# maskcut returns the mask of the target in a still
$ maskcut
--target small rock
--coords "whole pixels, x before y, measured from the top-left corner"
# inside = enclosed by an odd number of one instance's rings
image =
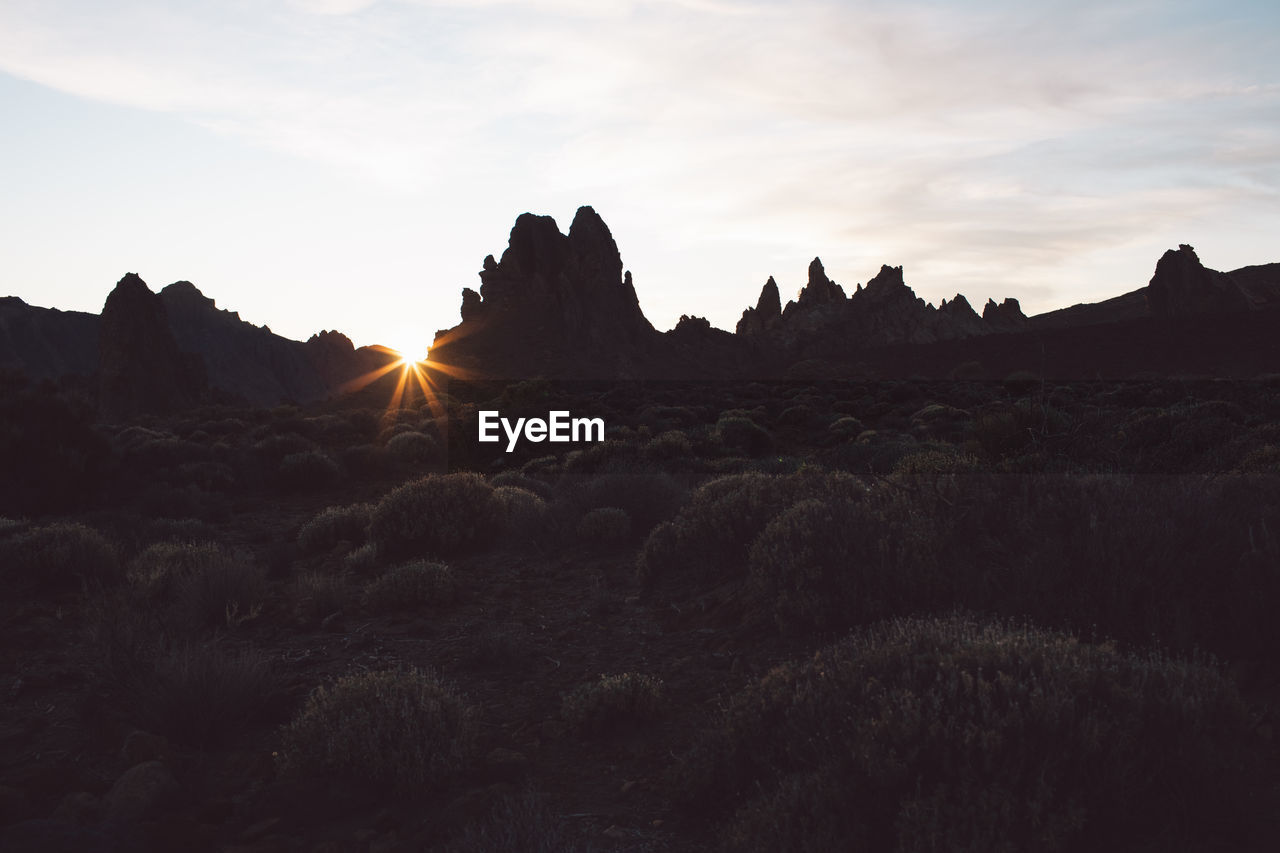
[[[624,782],[620,789],[621,794],[626,794],[635,788],[638,783],[634,780],[629,780]]]
[[[175,798],[179,790],[178,783],[161,761],[149,761],[135,766],[120,776],[105,797],[104,803],[107,814],[110,818],[120,820],[135,820],[145,817],[168,804]]]
[[[627,832],[616,825],[613,825],[604,830],[602,834],[613,839],[619,840],[627,837]]]

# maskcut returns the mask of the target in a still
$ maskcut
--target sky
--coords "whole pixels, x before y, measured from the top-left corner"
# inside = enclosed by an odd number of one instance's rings
[[[378,343],[423,355],[436,330],[456,325],[462,287],[476,287],[484,256],[500,256],[519,213],[549,214],[566,230],[578,205],[591,204],[611,228],[646,315],[661,330],[690,313],[730,330],[771,274],[786,298],[798,292],[814,255],[848,291],[887,264],[904,266],[907,284],[933,304],[962,292],[979,310],[988,298],[1018,297],[1028,315],[1143,287],[1163,251],[1190,242],[1206,265],[1223,270],[1280,260],[1280,5],[1270,0],[1128,0],[899,2],[804,0],[0,0],[0,292],[36,305],[97,312],[117,279],[135,271],[155,290],[183,278],[244,319],[296,340],[337,327],[360,345]]]

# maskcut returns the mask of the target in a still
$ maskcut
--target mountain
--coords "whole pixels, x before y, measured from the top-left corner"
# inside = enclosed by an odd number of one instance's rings
[[[703,318],[683,316],[675,328],[659,333],[647,319],[611,231],[591,206],[579,207],[567,234],[550,217],[524,213],[515,220],[500,260],[485,257],[478,291],[463,287],[460,324],[436,333],[428,365],[437,375],[482,378],[768,378],[811,375],[946,376],[956,371],[999,378],[1021,368],[1066,378],[1176,372],[1223,375],[1280,371],[1280,262],[1225,272],[1207,268],[1188,244],[1165,252],[1146,286],[1113,298],[1026,317],[1016,298],[988,299],[980,315],[962,293],[933,307],[907,285],[902,267],[885,265],[865,283],[847,289],[829,278],[819,258],[810,261],[806,286],[785,305],[771,276],[731,332],[715,328]],[[0,365],[37,378],[76,376],[97,383],[103,415],[123,418],[145,412],[166,412],[213,399],[263,406],[323,399],[359,387],[359,378],[386,371],[397,355],[381,347],[355,347],[342,332],[325,330],[303,342],[286,339],[224,310],[189,281],[174,282],[155,294],[132,272],[110,293],[101,316],[31,306],[14,297],[0,299]]]
[[[530,369],[547,376],[586,378],[620,378],[644,375],[660,357],[660,336],[641,311],[630,272],[624,272],[618,248],[607,226],[591,207],[579,207],[567,234],[561,233],[553,218],[526,213],[518,217],[510,233],[508,245],[498,262],[490,255],[484,261],[479,292],[463,289],[460,325],[437,333],[428,361],[456,374],[495,377],[528,376]]]
[[[110,291],[101,315],[34,307],[15,297],[0,298],[0,365],[38,379],[79,376],[93,379],[97,384],[101,412],[109,418],[125,418],[142,413],[162,413],[213,400],[271,406],[287,402],[306,403],[338,393],[354,380],[398,358],[383,347],[357,347],[341,332],[324,331],[303,342],[290,340],[242,320],[236,312],[222,310],[189,281],[174,282],[155,294],[137,274],[129,273]]]
[[[36,379],[54,378],[67,375],[89,376],[96,370],[98,355],[98,316],[84,312],[68,311],[32,306],[17,297],[2,297],[0,301],[0,367],[21,371]]]
[[[100,410],[108,419],[122,419],[145,413],[167,414],[199,403],[207,393],[207,379],[204,366],[198,356],[181,351],[177,344],[164,302],[133,272],[122,277],[107,298],[99,321],[99,350],[98,369]]]
[[[1146,372],[1162,370],[1157,354],[1184,371],[1279,369],[1263,342],[1246,352],[1232,342],[1231,325],[1236,321],[1248,341],[1267,334],[1280,316],[1280,263],[1223,273],[1205,268],[1189,245],[1165,253],[1147,287],[1105,301],[1027,317],[1016,298],[988,299],[980,316],[962,293],[934,308],[905,283],[903,268],[887,265],[850,292],[828,277],[820,259],[810,262],[807,283],[794,300],[782,304],[775,279],[768,278],[754,306],[746,308],[732,333],[714,328],[702,318],[683,317],[672,331],[656,333],[641,311],[630,274],[624,273],[616,242],[594,209],[582,207],[567,234],[561,234],[552,218],[525,213],[517,219],[501,261],[485,258],[480,291],[463,289],[460,325],[437,333],[429,363],[447,374],[490,378],[549,377],[654,377],[691,378],[794,375],[815,364],[819,373],[873,364],[880,375],[900,375],[907,364],[925,375],[947,375],[960,363],[978,364],[990,376],[1052,364],[1060,375],[1090,376],[1113,372],[1097,356]],[[1184,358],[1188,338],[1208,348]],[[1183,350],[1169,352],[1162,341],[1179,340]]]

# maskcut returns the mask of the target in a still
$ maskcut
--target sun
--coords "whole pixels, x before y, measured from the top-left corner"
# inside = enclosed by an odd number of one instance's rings
[[[427,358],[428,347],[420,341],[411,338],[398,341],[388,347],[399,355],[401,362],[407,364],[425,362]]]

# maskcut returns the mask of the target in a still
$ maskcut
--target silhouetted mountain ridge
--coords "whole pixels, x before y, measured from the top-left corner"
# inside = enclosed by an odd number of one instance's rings
[[[885,265],[865,283],[848,290],[830,279],[818,257],[810,261],[806,285],[785,306],[772,276],[731,332],[715,328],[703,318],[684,316],[671,331],[658,332],[646,318],[611,231],[593,208],[583,206],[564,235],[551,217],[524,213],[516,219],[500,260],[484,258],[479,291],[463,288],[460,324],[437,333],[429,363],[449,375],[491,378],[763,378],[816,373],[851,373],[948,375],[963,364],[967,373],[999,377],[1012,369],[1053,370],[1064,376],[1123,375],[1125,371],[1280,372],[1280,356],[1269,341],[1280,338],[1280,263],[1257,265],[1226,273],[1206,268],[1188,244],[1163,254],[1147,286],[1110,299],[1026,317],[1017,298],[987,299],[980,315],[962,293],[934,307],[907,285],[903,267]],[[102,316],[34,307],[14,297],[0,299],[0,366],[17,368],[37,378],[96,375],[105,411],[124,417],[143,411],[165,411],[222,393],[258,405],[317,400],[351,387],[353,379],[384,367],[396,356],[382,347],[355,347],[343,333],[325,330],[302,342],[286,339],[224,310],[189,281],[174,282],[155,295],[136,274],[128,274],[112,292]]]

